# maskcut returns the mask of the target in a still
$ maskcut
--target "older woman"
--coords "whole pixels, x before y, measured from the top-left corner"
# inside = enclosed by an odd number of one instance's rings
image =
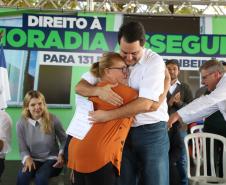
[[[58,118],[48,112],[47,107],[44,96],[41,92],[37,91],[29,91],[25,96],[23,104],[23,108],[22,115],[20,119],[17,123],[17,133],[20,153],[22,160],[23,165],[21,170],[19,171],[17,179],[17,185],[28,185],[33,177],[36,185],[48,185],[48,178],[56,176],[61,172],[64,163],[63,156],[63,149],[65,144],[66,138],[65,132]]]
[[[82,141],[76,138],[72,138],[69,145],[69,150],[68,167],[74,170],[75,185],[113,185],[117,176],[120,172],[120,165],[123,145],[132,122],[132,117],[126,118],[110,121],[102,124],[96,122]],[[119,54],[113,53],[105,53],[98,62],[92,65],[91,71],[96,77],[100,78],[100,82],[96,85],[101,86],[118,83],[118,85],[112,89],[124,99],[124,103],[131,101],[137,97],[137,91],[125,85],[128,73],[128,69],[125,63]],[[105,102],[96,97],[92,97],[89,99],[93,102],[95,110],[99,109],[106,110],[118,108]]]

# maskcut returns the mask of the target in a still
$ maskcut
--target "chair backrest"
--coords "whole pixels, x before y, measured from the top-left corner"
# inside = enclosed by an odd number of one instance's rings
[[[204,126],[205,125],[194,125],[196,126],[192,126],[190,130],[191,135],[193,133],[200,132],[204,132],[202,130]]]
[[[226,138],[222,136],[216,134],[206,133],[198,133],[188,134],[185,138],[184,140],[186,149],[188,165],[187,166],[188,179],[192,176],[194,176],[199,177],[197,176],[207,177],[211,176],[213,177],[217,177],[217,175],[215,167],[216,166],[214,158],[214,146],[216,142],[217,141],[222,143],[223,145],[223,161],[222,159],[223,165],[222,163],[223,169],[223,179],[226,179]],[[191,175],[191,165],[189,153],[189,142],[193,140],[194,144],[192,150],[196,151],[195,152],[195,158],[194,158],[196,166],[194,175]],[[207,161],[208,159],[207,154],[211,155],[210,156],[210,163],[209,161],[211,174],[207,174]]]
[[[190,133],[192,134],[193,133],[200,133],[204,131],[202,130],[204,126],[205,125],[194,125],[196,126],[192,126],[190,129]],[[196,151],[194,150],[192,150],[192,157],[195,162],[194,158],[195,160],[196,158]],[[192,148],[196,149],[195,148],[195,141],[196,140],[192,139]],[[202,144],[201,141],[200,144]],[[202,149],[202,148],[203,147],[199,148]],[[201,150],[200,153],[202,152]]]

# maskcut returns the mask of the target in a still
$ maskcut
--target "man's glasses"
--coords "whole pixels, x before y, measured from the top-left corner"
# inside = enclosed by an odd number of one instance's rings
[[[201,80],[204,81],[208,78],[208,76],[212,75],[214,72],[212,72],[205,75],[206,76],[201,76]]]
[[[128,67],[111,67],[107,69],[116,69],[120,70],[124,73],[127,73],[128,71]]]

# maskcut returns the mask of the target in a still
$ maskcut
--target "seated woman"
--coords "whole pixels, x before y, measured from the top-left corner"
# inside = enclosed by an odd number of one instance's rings
[[[22,160],[23,165],[21,170],[19,171],[17,179],[17,185],[28,185],[33,177],[36,185],[48,185],[48,179],[51,177],[58,176],[62,170],[64,162],[63,157],[63,150],[66,140],[66,135],[61,123],[57,117],[53,115],[48,112],[46,103],[43,94],[38,91],[28,91],[24,98],[22,115],[16,126],[17,130],[17,134],[19,145],[19,149]]]
[[[69,143],[68,152],[68,167],[74,170],[74,185],[114,185],[117,177],[120,173],[120,165],[124,143],[133,120],[132,116],[127,118],[124,118],[110,121],[103,123],[94,123],[92,127],[82,141],[73,137]],[[108,84],[114,84],[118,83],[118,85],[112,88],[116,93],[122,97],[125,104],[137,98],[138,94],[135,90],[127,86],[128,69],[124,61],[118,53],[106,53],[100,58],[99,62],[92,64],[91,71],[94,76],[100,79],[98,86],[104,86]],[[101,100],[97,97],[90,97],[89,99],[93,102],[94,110],[109,110],[118,108]]]

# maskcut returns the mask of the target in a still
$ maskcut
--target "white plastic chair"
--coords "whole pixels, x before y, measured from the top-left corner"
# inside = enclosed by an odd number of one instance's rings
[[[200,132],[204,132],[202,130],[204,126],[205,125],[194,125],[196,126],[192,126],[190,130],[191,135],[193,133]]]
[[[190,133],[192,134],[193,133],[202,133],[203,131],[203,129],[204,125],[194,125],[196,126],[192,126],[190,129]],[[193,161],[195,164],[196,159],[195,161],[196,157],[196,153],[195,155],[196,151],[194,150],[192,150],[192,155]],[[192,148],[195,149],[195,141],[196,140],[192,139]],[[198,141],[201,142],[198,144],[202,145],[202,141]],[[202,147],[199,148],[202,149]],[[202,152],[201,150],[200,152]]]
[[[189,182],[192,185],[226,185],[226,139],[222,136],[214,134],[208,133],[194,133],[186,136],[184,140],[186,149],[188,163],[187,164],[187,170]],[[223,143],[223,162],[223,177],[220,177],[216,175],[215,163],[214,158],[214,145],[215,141],[219,141]],[[196,158],[194,159],[196,164],[195,171],[194,175],[191,175],[191,165],[189,153],[189,141],[193,141],[192,140],[194,141],[194,148],[191,150],[195,150],[195,154]],[[210,155],[210,167],[211,175],[207,175],[207,151]],[[210,149],[208,152],[207,149],[207,139],[210,144]]]

